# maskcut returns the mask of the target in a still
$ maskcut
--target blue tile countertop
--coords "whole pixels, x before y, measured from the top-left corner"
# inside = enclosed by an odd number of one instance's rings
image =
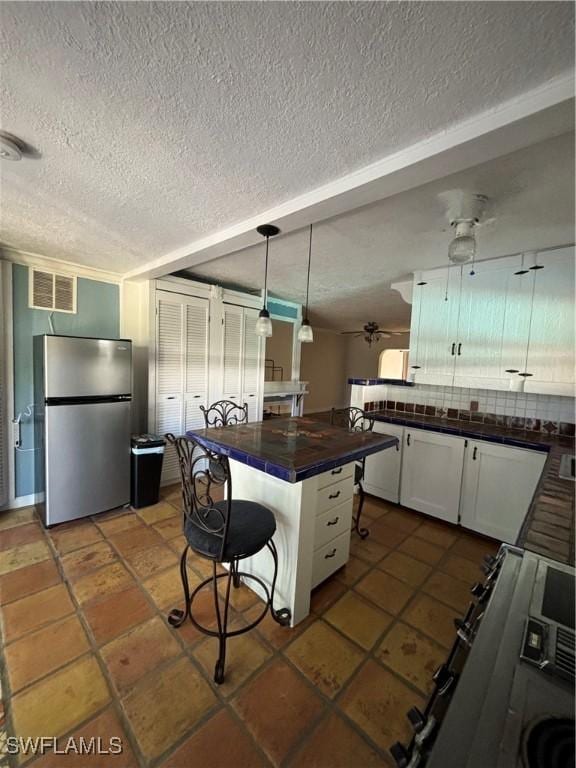
[[[187,432],[188,436],[198,441],[202,446],[275,477],[290,483],[295,483],[397,445],[398,439],[392,436],[370,432],[356,432],[305,417],[299,418],[273,419],[268,421],[218,428],[213,428]]]
[[[406,380],[387,378],[348,378],[348,384],[366,386],[373,386],[387,384],[397,386],[405,386],[410,387],[414,386],[414,383]]]

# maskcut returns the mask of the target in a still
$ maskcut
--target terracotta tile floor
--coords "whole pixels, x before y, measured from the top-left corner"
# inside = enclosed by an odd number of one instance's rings
[[[166,624],[166,611],[182,603],[178,561],[182,546],[178,489],[164,488],[160,504],[138,512],[120,510],[44,532],[31,508],[0,515],[0,610],[3,640],[2,686],[5,709],[0,734],[91,737],[121,737],[123,754],[94,757],[49,754],[16,762],[40,768],[133,768],[187,768],[195,764],[210,768],[277,766],[296,768],[352,768],[393,765],[386,751],[392,742],[409,738],[409,726],[404,712],[421,703],[430,690],[432,672],[443,659],[454,635],[453,619],[466,607],[469,586],[481,576],[482,555],[495,552],[497,544],[367,496],[364,521],[373,533],[365,542],[353,535],[350,562],[312,594],[312,614],[295,630],[282,629],[268,617],[254,632],[229,640],[226,683],[214,687],[211,677],[216,656],[216,641],[199,633],[190,623],[176,631]],[[245,586],[235,593],[230,621],[239,628],[257,616],[261,605]],[[211,595],[201,595],[195,607],[204,624],[213,621]],[[209,573],[205,562],[191,557],[190,582],[195,586]]]

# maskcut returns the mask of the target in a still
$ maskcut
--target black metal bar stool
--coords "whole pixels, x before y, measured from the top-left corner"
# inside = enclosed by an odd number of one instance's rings
[[[199,407],[203,414],[206,428],[213,427],[222,427],[247,423],[248,421],[248,404],[241,405],[231,400],[221,400],[212,404],[207,408],[201,405]]]
[[[272,538],[277,527],[273,512],[256,502],[233,499],[228,458],[207,449],[191,438],[166,434],[166,440],[177,449],[182,482],[184,533],[187,543],[181,557],[180,568],[185,600],[185,610],[173,609],[167,618],[171,626],[179,628],[188,617],[198,630],[209,636],[218,637],[219,649],[213,680],[218,684],[223,683],[227,639],[251,630],[263,620],[269,609],[274,620],[283,626],[289,625],[291,616],[288,609],[275,610],[273,605],[278,566],[278,554]],[[241,630],[227,631],[231,584],[239,588],[242,579],[251,579],[258,583],[266,596],[265,606],[257,619]],[[193,602],[199,591],[212,582],[217,625],[217,631],[205,627],[197,622],[192,612]],[[274,559],[274,572],[271,587],[258,577],[238,569],[240,561],[261,551],[266,546]],[[187,556],[189,549],[213,563],[212,576],[206,579],[190,593],[187,571]],[[217,581],[222,578],[227,578],[223,612],[220,605]],[[214,488],[227,488],[227,500],[214,501]],[[218,573],[216,566],[221,563],[229,563],[229,572]]]
[[[349,407],[340,409],[332,409],[330,421],[332,425],[343,427],[351,431],[372,431],[374,423],[374,419],[363,410],[355,407]],[[369,529],[360,527],[360,519],[364,502],[365,494],[362,483],[365,471],[365,457],[355,463],[354,485],[358,487],[359,501],[357,513],[353,518],[353,525],[352,530],[357,532],[360,537],[364,540],[369,534]]]

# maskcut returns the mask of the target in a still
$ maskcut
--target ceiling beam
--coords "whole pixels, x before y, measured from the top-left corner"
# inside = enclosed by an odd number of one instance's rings
[[[569,73],[473,117],[415,144],[243,221],[211,234],[170,252],[131,271],[124,276],[129,279],[147,279],[156,278],[212,260],[252,245],[262,240],[254,230],[261,223],[275,223],[284,234],[416,187],[566,132],[574,128],[574,75]]]

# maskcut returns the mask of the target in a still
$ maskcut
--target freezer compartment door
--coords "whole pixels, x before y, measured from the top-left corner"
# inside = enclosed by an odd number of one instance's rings
[[[55,336],[44,336],[44,394],[45,398],[68,397],[105,396],[130,394],[132,390],[131,375],[131,342],[124,340],[97,339]]]
[[[130,402],[111,402],[53,406],[48,406],[45,411],[45,490],[44,521],[46,525],[52,525],[98,513],[128,503],[130,496]]]

